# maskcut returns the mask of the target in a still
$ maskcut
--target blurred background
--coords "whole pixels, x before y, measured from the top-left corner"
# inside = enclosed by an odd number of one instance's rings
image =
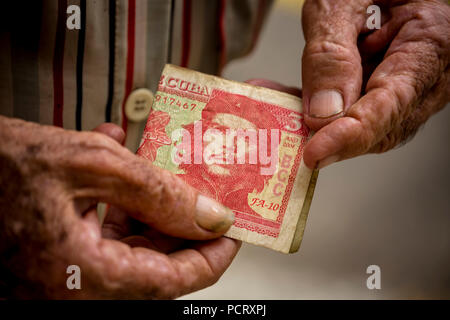
[[[332,165],[321,171],[309,215],[302,245],[298,254],[286,255],[263,248],[244,244],[233,263],[218,283],[211,287],[186,296],[182,299],[418,299],[450,299],[450,209],[449,128],[450,112],[448,108],[431,118],[411,142],[402,147],[382,155],[370,155]],[[301,56],[304,44],[301,28],[301,1],[291,0],[277,0],[264,28],[257,47],[250,56],[231,63],[224,72],[225,78],[243,81],[253,78],[267,78],[287,85],[301,86]],[[366,288],[367,267],[374,264],[381,267],[381,290],[370,290]]]

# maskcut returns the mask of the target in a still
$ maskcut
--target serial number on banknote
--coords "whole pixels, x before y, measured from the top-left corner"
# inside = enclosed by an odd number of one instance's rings
[[[197,104],[193,103],[184,103],[181,101],[177,99],[168,97],[166,96],[162,97],[161,95],[156,95],[155,100],[157,101],[155,102],[160,102],[164,104],[164,105],[178,107],[186,110],[189,109],[192,111],[197,107]]]

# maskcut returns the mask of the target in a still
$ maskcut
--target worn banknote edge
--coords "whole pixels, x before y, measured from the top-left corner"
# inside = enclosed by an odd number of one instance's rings
[[[317,177],[317,173],[306,167],[302,157],[294,182],[289,201],[280,230],[279,236],[276,238],[250,231],[246,229],[232,226],[225,236],[285,253],[294,253],[298,250],[302,240],[309,210],[311,203]],[[202,82],[208,83],[208,87],[222,90],[230,93],[243,95],[253,99],[276,105],[298,112],[303,112],[302,107],[302,100],[295,96],[275,90],[221,78],[169,64],[167,64],[163,71],[163,75],[176,76],[185,80],[193,80],[202,79]]]
[[[314,170],[311,175],[310,182],[308,188],[303,205],[301,210],[293,240],[290,248],[288,253],[294,253],[298,251],[302,242],[304,233],[306,227],[306,223],[312,201],[318,177],[319,170]]]

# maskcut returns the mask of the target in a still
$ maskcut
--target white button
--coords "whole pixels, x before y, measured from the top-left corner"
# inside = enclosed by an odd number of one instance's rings
[[[150,90],[143,88],[137,89],[132,92],[127,99],[125,106],[125,113],[128,119],[133,122],[140,122],[147,119],[151,109],[153,102],[154,97],[152,92]]]

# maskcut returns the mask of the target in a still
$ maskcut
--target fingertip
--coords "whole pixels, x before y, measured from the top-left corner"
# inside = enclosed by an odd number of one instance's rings
[[[304,158],[304,162],[307,167],[312,170],[320,170],[340,160],[340,156],[337,154],[333,154],[326,156],[320,155],[320,152],[315,152],[314,147],[314,146],[307,149],[305,147]]]
[[[115,140],[119,143],[122,144],[125,139],[126,134],[125,133],[123,129],[119,126],[115,124],[111,123],[103,123],[92,130],[96,132],[102,133],[110,137]]]
[[[317,169],[320,170],[334,163],[339,161],[340,159],[339,155],[332,155],[320,161],[317,165]]]
[[[318,163],[318,158],[314,149],[314,144],[311,148],[311,143],[309,142],[306,146],[303,153],[303,160],[305,164],[309,169],[313,170],[317,169]]]
[[[338,154],[343,147],[341,122],[345,121],[341,118],[328,124],[324,124],[323,127],[319,127],[316,133],[309,141],[305,147],[303,157],[305,165],[311,169],[319,169],[320,162],[331,156]]]
[[[303,155],[303,159],[306,166],[311,169],[318,169],[319,163],[322,160],[334,154],[339,146],[336,145],[337,141],[335,140],[332,131],[331,133],[326,129],[329,129],[328,126],[317,132],[309,141],[305,147]]]
[[[200,194],[197,197],[195,217],[196,222],[201,228],[211,232],[217,233],[219,235],[224,233],[233,225],[235,217],[234,212],[230,209],[226,207],[218,202],[210,198]]]
[[[320,169],[335,162],[355,156],[364,153],[364,148],[362,148],[361,141],[363,134],[363,128],[361,124],[357,119],[350,117],[342,117],[325,126],[316,133],[310,140],[305,147],[303,156],[305,164],[312,169]]]

